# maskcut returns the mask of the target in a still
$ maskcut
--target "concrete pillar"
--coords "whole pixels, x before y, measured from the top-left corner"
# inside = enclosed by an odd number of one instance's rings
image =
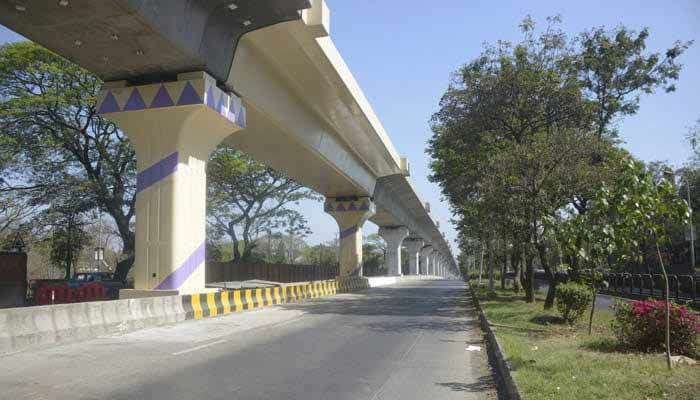
[[[401,249],[404,239],[408,236],[409,232],[407,228],[402,226],[396,227],[380,227],[378,233],[384,240],[387,247],[385,261],[387,269],[387,274],[390,276],[399,276],[403,275],[402,270]]]
[[[362,276],[362,226],[367,219],[374,215],[376,208],[372,200],[368,197],[356,197],[351,199],[341,198],[327,198],[324,207],[324,211],[331,215],[335,219],[338,224],[340,232],[339,236],[340,244],[340,277],[353,276]]]
[[[424,243],[422,239],[418,238],[409,238],[404,241],[404,245],[407,251],[409,263],[409,269],[408,273],[411,275],[419,275],[419,260],[421,251]]]
[[[137,161],[136,214],[136,246],[134,270],[135,288],[145,290],[174,290],[180,293],[190,293],[203,290],[205,285],[206,165],[211,151],[227,136],[245,127],[245,112],[240,99],[219,89],[213,78],[202,72],[179,74],[178,81],[130,87],[123,81],[105,83],[97,104],[98,113],[117,123],[127,134],[135,150]]]
[[[429,275],[430,260],[430,256],[433,251],[433,246],[427,245],[421,250],[420,257],[420,262],[421,266],[420,275]]]

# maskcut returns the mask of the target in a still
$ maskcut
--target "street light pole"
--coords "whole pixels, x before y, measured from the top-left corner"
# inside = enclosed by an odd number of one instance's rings
[[[687,201],[689,209],[689,217],[688,221],[689,227],[690,255],[690,272],[694,273],[696,263],[695,256],[695,244],[694,246],[695,239],[693,217],[693,211],[691,203],[690,183],[689,172],[690,172],[689,168],[682,168],[675,171],[669,169],[668,173],[671,177],[671,182],[675,182],[674,175],[682,173],[682,176],[685,181],[686,187]],[[683,189],[679,188],[679,194],[681,195]]]
[[[691,268],[691,272],[694,272],[696,263],[695,257],[695,253],[694,240],[695,242],[694,234],[693,211],[691,204],[690,183],[688,176],[688,172],[686,170],[686,178],[687,200],[688,204],[690,213],[689,220],[690,244]]]

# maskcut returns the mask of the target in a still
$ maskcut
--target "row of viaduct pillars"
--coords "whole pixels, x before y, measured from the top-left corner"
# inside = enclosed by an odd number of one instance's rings
[[[386,244],[386,252],[385,261],[389,276],[416,275],[424,275],[445,276],[445,265],[444,261],[431,245],[425,243],[421,238],[411,237],[409,229],[403,226],[386,226],[380,228],[378,232]],[[375,213],[375,206],[370,198],[366,197],[358,198],[327,198],[323,209],[337,221],[339,227],[340,249],[340,276],[362,275],[362,225]],[[402,247],[406,248],[408,256],[408,271],[402,271]]]
[[[105,85],[98,104],[98,112],[119,124],[134,146],[137,158],[135,287],[142,290],[170,290],[186,293],[201,291],[205,286],[206,188],[206,164],[211,152],[226,137],[246,127],[245,109],[239,98],[218,88],[213,78],[202,72],[180,74],[177,81],[141,86],[127,86],[127,82],[110,82]],[[362,226],[375,212],[375,205],[370,197],[326,198],[324,210],[336,220],[340,233],[340,277],[362,275]],[[387,263],[390,275],[414,274],[440,275],[444,273],[442,260],[433,249],[419,238],[410,237],[406,227],[381,227],[380,234],[387,243]],[[404,242],[409,253],[409,271],[401,271],[401,247]]]

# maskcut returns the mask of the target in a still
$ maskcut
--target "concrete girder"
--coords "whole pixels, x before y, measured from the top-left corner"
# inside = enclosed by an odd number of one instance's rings
[[[349,195],[372,196],[376,177],[403,172],[401,159],[346,65],[328,37],[316,37],[316,31],[302,21],[291,21],[250,33],[243,38],[239,44],[227,85],[234,88],[243,98],[248,109],[259,114],[260,118],[250,114],[249,128],[255,132],[232,138],[229,142],[276,168],[285,172],[323,194],[331,197]],[[273,159],[280,156],[280,148],[289,144],[295,149],[310,155],[307,159],[317,159],[325,164],[326,175],[341,175],[355,186],[354,191],[328,185],[326,177],[308,179],[309,167],[304,163]],[[268,137],[266,149],[255,143],[261,135]],[[258,130],[256,120],[269,122]],[[304,174],[295,173],[294,168],[303,168]]]
[[[27,2],[23,11],[15,9],[16,1],[0,0],[0,23],[80,65],[96,74],[106,81],[127,80],[135,84],[143,84],[174,80],[180,72],[205,71],[221,83],[227,79],[238,41],[246,33],[282,22],[300,19],[303,14],[298,11],[311,7],[310,0],[237,0],[235,9],[230,8],[231,0],[72,0],[65,6],[54,0],[38,0]]]
[[[179,72],[205,71],[212,75],[218,86],[243,97],[248,116],[247,128],[227,138],[227,142],[329,197],[358,196],[377,197],[378,212],[372,219],[380,225],[402,225],[444,254],[450,254],[449,246],[408,180],[408,162],[399,157],[388,136],[328,34],[330,14],[323,0],[237,0],[238,9],[254,17],[248,25],[221,7],[231,3],[219,0],[113,0],[102,2],[71,0],[68,7],[59,7],[55,1],[36,1],[29,3],[25,12],[18,12],[11,0],[0,0],[0,23],[5,25],[87,68],[106,80],[125,79],[131,86],[152,82],[174,82]],[[105,42],[104,35],[116,34]]]

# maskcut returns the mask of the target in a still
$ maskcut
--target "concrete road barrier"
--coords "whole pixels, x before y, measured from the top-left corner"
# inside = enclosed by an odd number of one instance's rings
[[[161,293],[156,297],[142,297],[143,293],[134,292],[132,298],[110,301],[89,302],[21,308],[0,309],[0,354],[12,353],[37,346],[79,341],[110,334],[119,334],[146,328],[176,323],[186,320],[213,317],[270,306],[294,302],[342,293],[346,293],[394,284],[402,281],[429,278],[405,276],[401,277],[348,277],[331,280],[286,284],[272,287],[245,288],[187,295],[168,295]]]
[[[31,347],[66,342],[73,342],[108,334],[129,332],[135,330],[183,321],[185,317],[181,296],[169,296],[147,298],[54,305],[0,310],[0,354],[11,353]]]
[[[119,300],[4,309],[0,310],[0,354],[12,353],[33,347],[60,343],[73,342],[110,334],[119,334],[141,329],[175,323],[190,319],[198,319],[309,299],[369,288],[367,279],[358,277],[344,279],[288,284],[272,287],[237,289],[178,296],[139,297]]]

